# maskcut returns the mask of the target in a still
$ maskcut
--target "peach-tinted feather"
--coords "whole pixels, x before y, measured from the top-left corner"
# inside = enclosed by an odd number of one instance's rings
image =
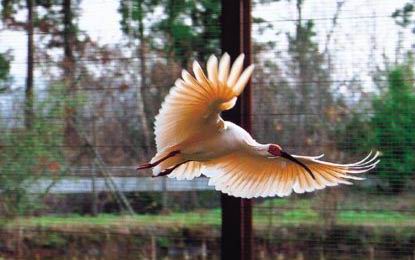
[[[231,109],[235,104],[238,96],[242,91],[253,71],[253,66],[251,66],[241,74],[243,66],[243,55],[240,56],[234,64],[230,73],[230,57],[225,52],[219,64],[217,58],[212,55],[209,59],[207,66],[208,76],[206,76],[199,64],[195,61],[193,64],[193,70],[194,76],[185,70],[182,71],[182,78],[177,80],[166,97],[155,120],[154,127],[156,145],[158,151],[156,155],[152,160],[154,162],[161,158],[173,150],[178,149],[189,144],[190,140],[199,140],[202,138],[208,138],[224,128],[223,120],[219,117],[221,111]],[[180,166],[170,176],[174,177],[183,176],[188,176],[189,168],[199,172],[201,168],[201,163],[192,163],[190,168],[185,165]],[[155,168],[155,172],[159,172],[171,166],[167,161],[160,166]],[[193,176],[199,176],[200,172],[193,174]],[[237,87],[237,91],[235,91],[235,83]],[[184,172],[180,175],[178,172]]]
[[[281,197],[290,195],[293,191],[297,193],[312,192],[312,191],[322,189],[328,186],[335,186],[339,184],[353,184],[346,179],[362,180],[363,179],[352,175],[354,172],[367,171],[375,167],[379,161],[371,159],[377,159],[378,153],[371,155],[364,160],[353,164],[333,164],[318,160],[314,157],[294,156],[311,169],[315,175],[316,179],[312,178],[307,171],[303,168],[292,162],[283,158],[267,158],[250,154],[242,151],[240,151],[210,161],[205,163],[206,169],[204,173],[210,178],[210,185],[214,185],[216,189],[233,196],[247,198],[272,196],[276,195]]]
[[[230,60],[229,55],[224,54],[218,66],[217,59],[213,56],[209,59],[208,66],[208,78],[206,76],[198,63],[194,61],[193,68],[195,77],[183,69],[182,75],[182,79],[177,80],[174,86],[166,97],[156,118],[155,123],[155,130],[157,149],[159,151],[180,143],[193,136],[197,135],[202,132],[215,132],[223,126],[217,121],[221,111],[230,109],[234,106],[237,97],[241,92],[246,84],[253,70],[253,65],[246,69],[241,78],[240,78],[243,62],[243,55],[240,56],[232,67],[230,78],[229,73]],[[229,76],[228,82],[233,84],[225,83]],[[236,82],[237,91],[234,90]]]
[[[207,75],[196,61],[192,65],[193,75],[185,70],[182,71],[181,78],[177,80],[166,97],[155,120],[155,137],[157,148],[157,153],[151,161],[155,165],[153,172],[156,175],[160,174],[179,179],[191,179],[198,176],[202,173],[210,178],[209,184],[214,185],[216,189],[234,196],[246,198],[276,196],[288,196],[293,192],[300,193],[309,192],[340,184],[353,184],[349,181],[363,179],[354,175],[369,171],[378,164],[378,153],[369,155],[359,162],[348,164],[338,164],[322,161],[320,157],[294,156],[282,158],[280,154],[269,153],[270,144],[266,145],[260,144],[253,139],[248,132],[233,123],[224,121],[220,116],[221,112],[233,108],[239,96],[243,91],[253,72],[253,64],[243,70],[244,55],[240,55],[231,66],[229,55],[225,53],[219,61],[214,55],[210,57],[206,65]]]

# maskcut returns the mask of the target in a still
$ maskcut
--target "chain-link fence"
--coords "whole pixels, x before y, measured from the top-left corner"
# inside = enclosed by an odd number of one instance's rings
[[[101,258],[152,258],[217,259],[220,255],[221,214],[219,193],[212,188],[205,177],[190,181],[150,177],[150,171],[137,173],[137,164],[148,161],[155,152],[153,122],[161,103],[183,68],[189,68],[194,58],[204,63],[211,54],[220,55],[220,1],[137,1],[133,0],[61,1],[28,1],[2,1],[0,36],[0,151],[0,211],[1,217],[0,253],[3,257],[40,258],[54,257]],[[415,164],[415,125],[412,45],[413,41],[412,1],[339,0],[335,1],[300,0],[288,1],[253,1],[253,60],[256,65],[252,83],[253,97],[253,136],[261,143],[277,143],[293,154],[316,155],[324,153],[326,160],[345,163],[359,160],[372,149],[381,151],[381,164],[353,186],[330,187],[320,191],[281,198],[255,199],[253,213],[254,259],[406,259],[415,257],[415,196],[413,192]]]

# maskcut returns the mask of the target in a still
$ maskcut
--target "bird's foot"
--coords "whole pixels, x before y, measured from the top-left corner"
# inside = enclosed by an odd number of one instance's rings
[[[153,175],[152,177],[160,177],[165,176],[171,173],[176,167],[172,167],[174,168],[170,168],[165,170],[161,172],[157,175],[155,176]]]
[[[190,161],[185,161],[183,162],[178,164],[170,168],[166,169],[155,176],[152,177],[158,177],[165,176],[171,173],[177,168],[182,165]]]
[[[170,152],[167,156],[164,157],[159,160],[152,163],[148,163],[141,165],[140,165],[135,169],[138,170],[151,168],[156,166],[162,162],[180,153],[180,151],[178,150]]]
[[[150,163],[145,163],[147,164],[140,165],[135,169],[138,170],[139,170],[151,168],[155,166],[154,164]]]

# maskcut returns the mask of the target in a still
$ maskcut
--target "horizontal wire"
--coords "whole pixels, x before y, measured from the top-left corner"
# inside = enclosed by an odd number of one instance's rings
[[[95,58],[74,58],[74,63],[100,63],[104,66],[116,66],[109,64],[113,61],[139,61],[142,59],[138,56],[131,56],[129,57],[105,57],[99,58],[101,57]],[[277,50],[273,51],[266,50],[260,51],[256,51],[255,54],[259,54],[263,53],[269,55],[275,54],[278,55],[282,52],[288,52],[288,46],[280,46]],[[146,55],[145,61],[156,61],[161,60],[165,58],[168,59],[173,59],[167,54],[160,55],[150,54]],[[45,61],[35,60],[33,64],[39,64],[46,65],[51,64],[55,65],[59,64],[63,62],[63,60],[51,61]],[[88,53],[89,55],[96,56],[105,53],[98,51]],[[367,51],[363,49],[358,49],[360,50],[355,50],[354,54],[367,53]],[[14,66],[19,65],[26,65],[28,62],[15,62],[14,60],[13,64]],[[343,48],[341,48],[340,51],[346,52],[350,55],[353,53],[348,52]],[[379,50],[377,54],[383,54],[385,50]],[[283,62],[284,61],[283,57],[278,60],[274,60]],[[333,66],[335,68],[339,68],[339,66],[334,63]],[[336,51],[336,49],[329,49],[332,51]],[[369,64],[373,64],[368,61],[367,62]],[[376,52],[371,52],[376,55]],[[58,56],[64,56],[62,54]],[[376,64],[372,65],[376,67]],[[362,64],[367,64],[365,63],[359,63]],[[187,58],[192,58],[191,56]],[[273,60],[269,58],[268,60]],[[204,62],[201,63],[204,64]]]
[[[337,21],[342,20],[350,20],[373,19],[379,19],[377,18],[386,19],[393,19],[392,15],[367,15],[363,16],[358,16],[340,17],[342,16],[336,18]],[[296,22],[299,20],[296,18],[283,18],[285,19],[280,19],[257,21],[253,22],[252,25],[253,29],[262,25],[260,24],[268,24],[286,22]],[[66,33],[65,31],[61,30],[62,31],[48,32],[42,32],[36,31],[31,34],[35,36],[54,35],[62,35]],[[305,21],[311,20],[314,21],[332,21],[334,17],[303,17],[302,20]],[[104,32],[108,29],[103,27],[98,29],[80,30],[77,32],[79,33],[87,35],[93,32]],[[206,28],[213,29],[221,29],[220,24],[213,26],[211,25]],[[130,37],[128,33],[123,33],[120,27],[119,31],[126,39]],[[155,33],[153,29],[148,30],[144,30],[144,34],[148,34]],[[204,32],[203,35],[207,36],[212,35],[216,35],[216,33]],[[28,35],[27,31],[17,31],[21,35]],[[7,33],[12,34],[8,31],[0,33],[0,38],[2,38],[2,34],[7,36]],[[7,24],[4,28],[7,29]]]
[[[129,110],[121,111],[114,111],[109,110],[99,113],[99,115],[93,115],[81,114],[80,121],[88,119],[89,120],[94,119],[99,120],[103,118],[108,119],[116,118],[125,119],[129,119],[138,118],[144,115],[139,114],[135,114],[126,116],[124,115],[115,115],[120,114],[127,112]],[[322,116],[327,114],[325,113],[313,113],[309,112],[305,113],[299,112],[287,112],[273,113],[268,112],[264,113],[253,113],[249,115],[251,117],[262,116],[266,117],[271,116]],[[65,121],[65,116],[36,115],[36,111],[35,110],[35,119],[53,119]],[[0,116],[0,120],[25,120],[25,115],[17,116]],[[376,113],[373,111],[357,111],[353,113],[356,115],[372,115]],[[415,111],[410,111],[412,112],[404,113],[408,115],[415,114]],[[248,114],[243,113],[240,115],[248,116]],[[94,123],[97,125],[102,125],[99,123]],[[88,122],[86,123],[92,124],[92,122]],[[392,114],[391,117],[395,117]],[[105,122],[101,123],[105,125]],[[50,124],[50,122],[47,123]]]

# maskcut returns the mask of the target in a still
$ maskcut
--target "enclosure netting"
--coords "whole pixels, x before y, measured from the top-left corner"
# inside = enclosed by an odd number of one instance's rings
[[[149,258],[217,259],[220,255],[220,235],[221,221],[220,194],[207,184],[207,178],[202,177],[192,181],[179,181],[167,178],[150,178],[150,171],[137,173],[136,166],[149,160],[155,152],[153,122],[161,103],[183,68],[189,68],[195,58],[203,64],[211,54],[220,55],[220,1],[137,1],[133,0],[59,1],[29,1],[3,1],[0,35],[0,104],[1,108],[0,165],[0,256],[8,257]],[[253,1],[253,60],[256,65],[252,82],[253,98],[253,135],[260,143],[277,143],[291,153],[302,155],[324,155],[326,160],[344,163],[359,161],[371,150],[381,151],[381,162],[375,170],[363,175],[366,179],[351,186],[344,185],[310,193],[253,200],[254,259],[407,259],[415,256],[415,201],[413,173],[415,169],[415,91],[413,83],[413,30],[411,1],[348,0],[326,1],[312,0]],[[28,13],[31,2],[33,10],[33,56],[26,45],[31,35]],[[33,58],[34,85],[31,91],[27,74]]]

